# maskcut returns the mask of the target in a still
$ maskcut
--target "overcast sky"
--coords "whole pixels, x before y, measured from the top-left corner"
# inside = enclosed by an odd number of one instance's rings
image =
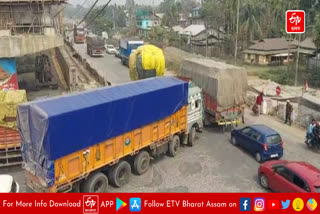
[[[135,0],[136,5],[137,4],[152,5],[154,1],[155,6],[156,5],[157,5],[163,0]],[[80,4],[80,5],[86,0],[68,0],[68,2],[74,5]],[[113,3],[120,4],[125,4],[126,0],[112,0],[110,4],[115,4]],[[100,5],[104,4],[108,2],[108,0],[99,0],[98,4]],[[88,0],[86,5],[88,6],[93,4],[94,2],[94,0]]]

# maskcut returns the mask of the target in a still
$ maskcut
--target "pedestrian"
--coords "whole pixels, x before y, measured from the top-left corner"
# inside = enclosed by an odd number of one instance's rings
[[[289,123],[290,127],[291,126],[292,120],[291,118],[293,110],[293,107],[290,101],[291,100],[287,100],[286,105],[286,111],[285,124]]]
[[[241,114],[242,120],[242,124],[245,124],[245,106],[244,103],[241,107]]]
[[[262,112],[263,97],[264,95],[262,91],[259,95],[258,97],[257,95],[256,103],[258,110],[258,114],[259,116]]]
[[[320,126],[319,122],[316,122],[316,124],[312,131],[312,136],[311,145],[313,146],[317,145],[315,144],[318,143],[320,138]]]
[[[317,121],[314,119],[313,118],[309,126],[306,136],[307,139],[310,139],[312,137],[312,133],[313,129],[316,125]]]

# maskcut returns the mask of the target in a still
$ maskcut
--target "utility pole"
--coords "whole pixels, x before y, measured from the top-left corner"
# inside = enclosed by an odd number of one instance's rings
[[[113,8],[113,29],[117,28],[116,27],[115,14],[115,9],[116,5],[114,5]]]
[[[155,32],[155,28],[154,30],[155,26],[155,24],[154,26],[156,15],[155,17],[155,12],[154,7],[155,9],[154,4],[154,0],[153,1],[152,5],[153,9],[153,10],[152,14],[153,12],[152,16],[152,20],[153,32]]]
[[[239,25],[239,16],[240,4],[240,0],[238,0],[237,9],[237,22],[236,31],[236,35],[235,50],[235,57],[234,55],[235,59],[235,65],[237,64],[237,60],[238,46],[238,41]]]
[[[289,74],[290,70],[290,67],[289,69],[290,63],[290,48],[291,38],[291,34],[289,34],[289,38],[287,39],[288,45],[288,49],[287,64],[287,71]]]
[[[301,34],[299,34],[298,48],[297,53],[296,66],[295,81],[295,86],[297,86],[298,82],[298,74],[299,60],[300,48],[301,38]]]

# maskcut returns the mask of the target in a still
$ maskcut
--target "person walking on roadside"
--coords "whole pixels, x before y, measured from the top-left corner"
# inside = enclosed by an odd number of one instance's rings
[[[245,104],[241,105],[241,112],[242,124],[245,124]]]
[[[264,95],[262,91],[259,95],[258,97],[257,95],[256,103],[258,110],[258,114],[259,116],[262,112],[262,107],[263,99],[263,95]]]
[[[293,107],[290,101],[291,100],[287,100],[286,107],[286,111],[285,124],[289,123],[289,126],[291,126],[292,121],[291,116],[293,111]]]

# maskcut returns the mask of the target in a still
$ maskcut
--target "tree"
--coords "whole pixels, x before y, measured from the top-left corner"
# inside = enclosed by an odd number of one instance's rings
[[[180,2],[176,3],[175,0],[163,0],[165,1],[161,2],[159,8],[160,12],[165,14],[163,18],[163,25],[168,26],[172,26],[176,25],[178,21],[179,13],[181,10],[181,4]]]
[[[100,14],[95,20],[94,17],[100,12],[101,8],[101,7],[97,8],[92,10],[92,11],[87,18],[86,21],[88,23],[92,21],[94,18],[94,20],[89,27],[93,32],[94,33],[98,35],[102,35],[100,34],[105,31],[110,32],[110,31],[113,27],[113,23],[110,18],[108,18],[104,13]]]
[[[245,38],[249,38],[248,42],[261,37],[262,33],[261,22],[261,10],[260,12],[261,7],[257,4],[260,4],[260,1],[256,0],[247,0],[243,5],[241,17],[243,19],[239,22],[243,23],[240,26],[240,31]]]

